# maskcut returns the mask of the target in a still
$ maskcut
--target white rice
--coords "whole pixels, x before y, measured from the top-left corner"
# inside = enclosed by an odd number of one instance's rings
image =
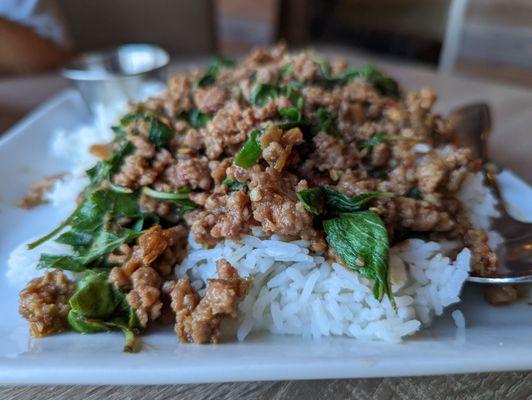
[[[464,248],[453,261],[445,257],[443,248],[439,243],[410,240],[392,248],[390,256],[391,281],[397,307],[396,313],[387,298],[378,303],[371,292],[372,282],[336,264],[330,264],[321,256],[311,255],[306,240],[289,241],[285,238],[275,235],[269,238],[261,238],[260,231],[255,231],[253,236],[244,236],[240,242],[226,240],[211,249],[203,249],[190,237],[191,252],[176,271],[177,275],[189,277],[197,288],[204,288],[207,279],[216,278],[216,261],[224,257],[236,267],[241,275],[253,278],[254,284],[241,306],[237,338],[242,341],[251,331],[266,330],[274,333],[293,334],[318,338],[322,336],[343,335],[361,339],[373,339],[397,342],[430,323],[434,315],[441,315],[445,307],[459,301],[460,291],[469,271],[470,251]]]
[[[32,250],[27,248],[27,243],[19,244],[10,254],[8,260],[8,268],[6,276],[11,286],[21,289],[31,280],[42,275],[43,271],[36,268],[42,253],[53,254],[69,254],[73,251],[70,246],[50,240],[42,244],[38,247]],[[30,243],[39,238],[35,237],[27,242]],[[75,278],[75,275],[70,275],[70,277]]]
[[[483,173],[479,172],[475,174],[469,173],[465,178],[457,197],[468,212],[471,223],[475,227],[487,230],[491,227],[491,218],[497,218],[501,215],[497,209],[497,199],[491,191],[489,187],[484,184],[484,178]]]

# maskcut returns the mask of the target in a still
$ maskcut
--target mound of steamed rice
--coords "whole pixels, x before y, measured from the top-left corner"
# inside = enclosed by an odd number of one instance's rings
[[[211,249],[204,249],[190,237],[190,251],[183,263],[176,267],[176,275],[189,277],[197,289],[203,289],[208,279],[215,277],[215,262],[224,257],[237,268],[242,276],[253,278],[253,287],[240,306],[237,336],[242,341],[250,332],[264,330],[281,334],[291,334],[317,338],[330,335],[343,335],[361,339],[374,339],[396,342],[430,324],[434,316],[441,315],[445,307],[460,301],[460,293],[469,271],[471,258],[469,248],[460,249],[455,242],[427,242],[417,239],[408,240],[392,248],[390,252],[390,273],[397,311],[393,309],[387,297],[380,302],[373,298],[371,281],[335,263],[331,264],[322,256],[310,254],[307,241],[294,240],[276,235],[265,237],[258,229],[251,234],[243,236],[239,242],[224,240]],[[98,160],[90,153],[90,145],[107,141],[113,137],[109,129],[110,121],[116,121],[126,105],[122,105],[114,110],[103,110],[93,124],[68,132],[60,130],[53,135],[51,146],[53,155],[65,161],[65,165],[70,165],[70,172],[55,183],[46,198],[52,205],[63,211],[74,209],[76,196],[88,182],[84,172]],[[458,197],[466,207],[474,226],[488,229],[492,218],[498,216],[495,198],[484,184],[482,174],[469,174]],[[19,246],[9,256],[7,277],[14,287],[21,288],[31,279],[42,274],[36,267],[41,253],[63,254],[71,252],[69,247],[50,241],[35,249],[29,251],[24,243]],[[500,242],[500,236],[490,232],[490,245]]]
[[[445,307],[460,300],[459,295],[463,284],[468,275],[470,263],[470,251],[466,248],[459,252],[454,261],[444,255],[455,244],[448,242],[442,244],[415,239],[406,241],[393,248],[390,255],[390,273],[397,311],[393,309],[388,297],[379,303],[371,292],[372,282],[348,270],[336,263],[330,264],[321,256],[309,254],[308,242],[301,240],[291,240],[275,235],[264,237],[258,229],[252,235],[243,236],[239,242],[226,240],[211,249],[204,249],[190,237],[191,251],[181,265],[176,268],[176,275],[189,277],[197,289],[203,289],[208,278],[216,278],[216,261],[224,257],[239,270],[240,275],[252,277],[254,281],[252,289],[240,306],[240,315],[237,336],[241,341],[252,331],[267,330],[273,333],[299,335],[316,338],[332,335],[343,335],[361,339],[377,339],[393,342],[400,341],[402,337],[412,334],[430,323],[434,315],[441,315]]]

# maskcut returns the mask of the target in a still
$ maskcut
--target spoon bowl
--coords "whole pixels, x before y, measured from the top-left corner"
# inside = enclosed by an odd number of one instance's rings
[[[496,252],[498,259],[498,269],[496,273],[488,276],[482,276],[471,273],[468,280],[475,283],[497,284],[532,283],[532,224],[520,222],[510,216],[506,210],[505,202],[500,192],[497,180],[497,174],[498,168],[489,160],[488,151],[488,141],[491,129],[491,113],[488,105],[484,103],[474,103],[455,110],[450,114],[450,121],[456,133],[456,141],[462,145],[471,148],[474,156],[482,161],[487,181],[499,201],[501,216],[494,223],[494,229],[503,236],[504,242],[497,247]]]

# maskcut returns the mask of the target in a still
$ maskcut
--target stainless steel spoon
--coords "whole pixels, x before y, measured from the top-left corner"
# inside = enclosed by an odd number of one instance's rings
[[[491,116],[489,106],[484,103],[475,103],[457,109],[451,112],[450,120],[456,133],[458,143],[471,149],[475,157],[481,160],[485,170],[488,184],[492,187],[500,205],[501,217],[494,221],[494,227],[506,240],[496,249],[499,265],[496,273],[489,276],[479,276],[472,273],[468,279],[473,282],[495,284],[532,283],[532,224],[524,223],[516,220],[509,215],[499,189],[496,176],[497,168],[488,158],[488,141],[491,129]]]

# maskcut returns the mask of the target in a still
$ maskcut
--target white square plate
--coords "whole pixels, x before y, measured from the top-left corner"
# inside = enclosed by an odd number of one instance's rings
[[[344,338],[332,338],[313,341],[294,337],[265,334],[253,335],[244,342],[201,346],[189,344],[181,345],[170,328],[150,331],[143,337],[144,349],[138,354],[122,353],[122,336],[118,333],[107,333],[85,336],[69,333],[41,339],[30,339],[27,324],[18,315],[18,295],[15,289],[9,287],[4,276],[10,251],[18,244],[53,228],[63,218],[49,206],[41,206],[29,211],[15,208],[16,201],[22,198],[30,183],[42,177],[64,171],[60,162],[49,155],[48,142],[54,127],[71,128],[87,118],[85,107],[76,92],[65,90],[30,115],[0,139],[0,175],[1,179],[0,202],[0,297],[2,301],[3,317],[0,321],[0,384],[149,384],[227,381],[399,376],[532,369],[532,308],[526,301],[507,307],[497,308],[484,304],[479,287],[467,287],[463,302],[459,307],[465,315],[467,327],[464,334],[456,329],[448,313],[436,321],[434,326],[400,344],[356,341]]]

